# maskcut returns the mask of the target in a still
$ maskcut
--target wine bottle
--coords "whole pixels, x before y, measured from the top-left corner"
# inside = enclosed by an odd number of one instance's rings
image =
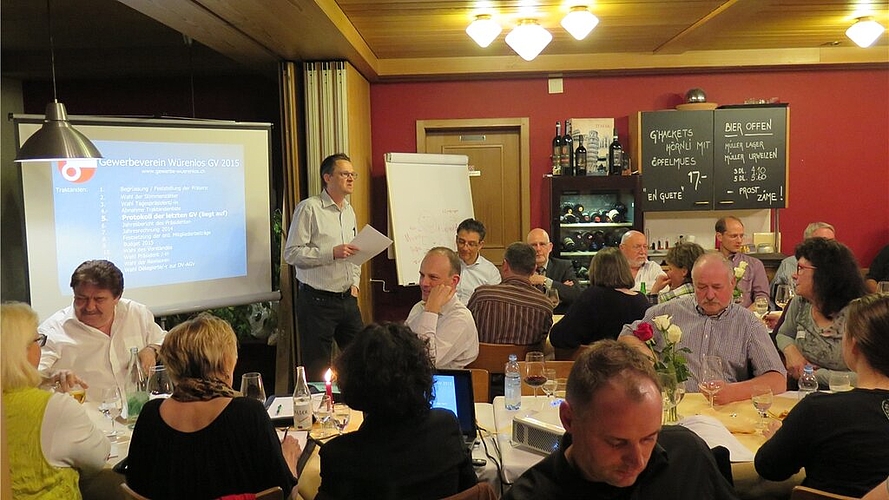
[[[561,143],[561,152],[560,159],[561,163],[562,175],[569,176],[575,175],[574,169],[573,152],[573,139],[571,135],[571,125],[569,120],[565,120],[565,133],[562,138]]]
[[[614,130],[613,140],[609,147],[609,175],[622,175],[623,159],[623,149],[619,141],[617,129]]]
[[[558,120],[556,123],[556,132],[554,137],[552,140],[552,174],[555,176],[562,175],[561,161],[562,139],[560,131],[561,124]]]
[[[580,176],[587,176],[587,151],[584,145],[584,137],[582,134],[578,136],[578,145],[574,153],[575,162],[575,175]]]

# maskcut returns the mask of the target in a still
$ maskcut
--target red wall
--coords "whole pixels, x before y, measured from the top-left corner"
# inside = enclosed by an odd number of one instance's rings
[[[374,192],[374,225],[385,228],[386,216],[383,155],[388,152],[416,152],[415,120],[504,117],[530,117],[531,144],[531,226],[544,225],[548,217],[541,205],[542,176],[549,170],[549,149],[555,121],[573,117],[614,117],[625,148],[627,144],[628,115],[641,111],[672,109],[690,87],[704,88],[710,103],[741,103],[748,98],[773,98],[790,104],[789,207],[779,213],[784,253],[792,253],[809,221],[824,220],[836,225],[839,239],[853,250],[864,268],[868,266],[878,250],[889,243],[889,69],[849,70],[787,71],[648,76],[564,77],[564,94],[547,94],[547,78],[505,81],[479,81],[373,84],[371,88]]]

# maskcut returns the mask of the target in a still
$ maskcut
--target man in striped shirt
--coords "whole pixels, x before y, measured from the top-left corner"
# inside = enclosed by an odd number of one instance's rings
[[[734,303],[732,294],[735,284],[733,265],[721,253],[711,252],[703,255],[695,262],[692,272],[694,295],[687,295],[649,308],[643,318],[623,327],[619,340],[635,346],[652,357],[652,351],[634,333],[641,323],[651,323],[655,316],[670,315],[672,324],[679,326],[682,332],[677,348],[688,347],[692,352],[686,355],[691,374],[685,385],[688,392],[699,392],[698,381],[704,355],[717,355],[723,359],[723,374],[727,383],[713,398],[718,405],[750,398],[753,385],[767,385],[777,394],[786,391],[786,371],[764,324],[750,311]],[[655,327],[653,340],[658,351],[664,347],[663,335]]]
[[[505,252],[502,274],[503,278],[500,284],[492,285],[482,285],[476,288],[467,305],[475,320],[480,342],[527,345],[540,343],[545,339],[552,325],[552,304],[541,291],[531,284],[530,277],[536,270],[536,252],[528,243],[516,242],[508,246]]]

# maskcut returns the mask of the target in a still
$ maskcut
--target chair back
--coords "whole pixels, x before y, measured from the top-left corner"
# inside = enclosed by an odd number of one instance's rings
[[[137,493],[133,490],[124,482],[120,484],[120,488],[124,493],[125,498],[133,500],[149,500],[148,498]]]
[[[507,361],[510,354],[516,354],[519,361],[523,360],[528,351],[542,350],[539,344],[526,345],[506,344],[479,343],[479,352],[477,357],[473,362],[465,367],[469,369],[483,369],[488,371],[490,375],[499,374],[504,374]]]
[[[470,369],[474,396],[474,402],[479,403],[487,403],[491,401],[490,396],[490,375],[488,371],[483,369]]]
[[[545,369],[555,369],[557,378],[565,378],[567,379],[575,361],[545,361]],[[522,395],[533,395],[534,393],[533,388],[523,383],[522,386]],[[526,361],[519,361],[519,369],[522,376],[524,379]]]
[[[478,482],[475,486],[454,495],[447,497],[441,500],[497,500],[498,498],[495,492],[488,482]]]
[[[791,493],[790,500],[856,500],[856,497],[851,497],[832,493],[804,486],[799,485],[794,487]]]

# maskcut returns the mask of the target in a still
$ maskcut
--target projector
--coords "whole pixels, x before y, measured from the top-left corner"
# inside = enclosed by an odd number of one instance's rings
[[[565,431],[561,424],[559,416],[559,406],[545,405],[542,410],[523,416],[517,416],[513,418],[512,441],[514,446],[542,454],[548,455],[557,449],[561,437]]]

